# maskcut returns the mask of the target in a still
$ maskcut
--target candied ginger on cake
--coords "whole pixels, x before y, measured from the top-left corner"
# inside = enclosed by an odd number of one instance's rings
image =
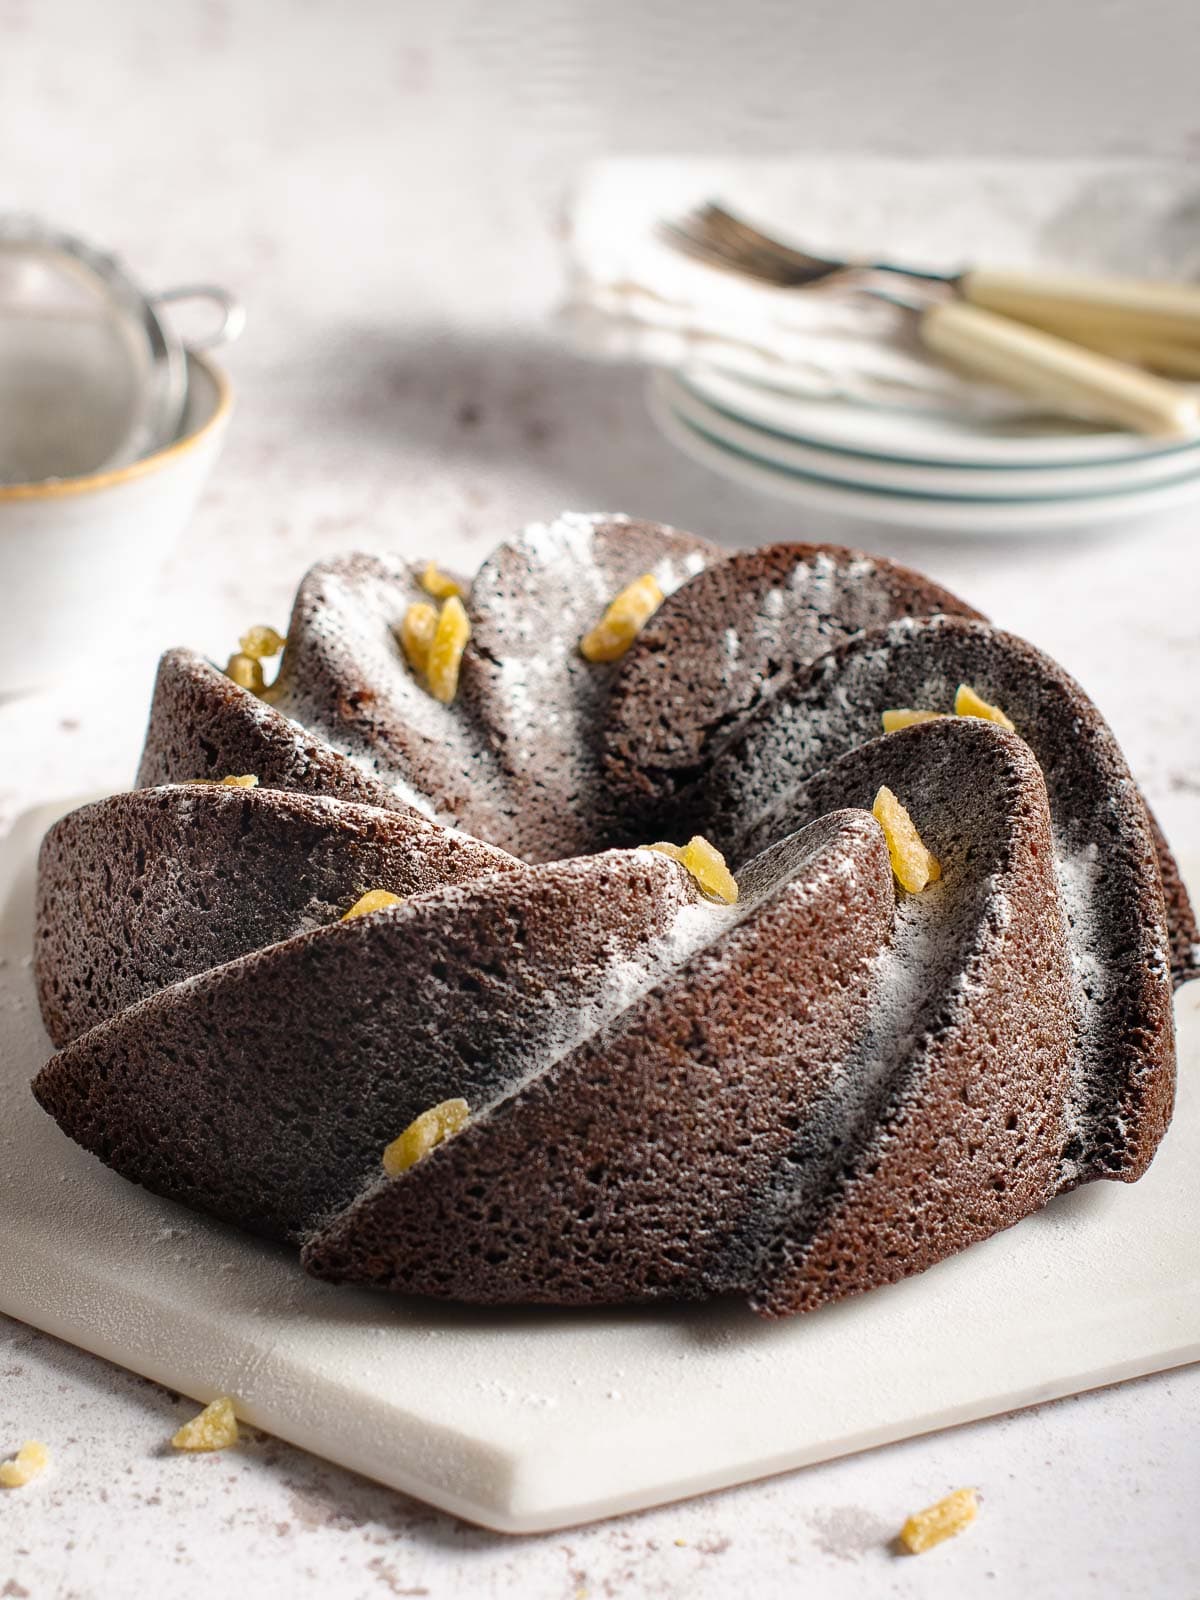
[[[729,871],[724,855],[702,836],[694,835],[686,846],[677,846],[668,842],[659,842],[639,847],[647,850],[666,855],[683,865],[705,896],[725,904],[733,904],[738,901],[739,891],[735,876]]]
[[[256,695],[261,695],[265,687],[265,679],[261,659],[242,652],[237,652],[230,656],[225,669],[226,676],[240,687]]]
[[[429,650],[426,673],[430,693],[441,703],[450,704],[456,697],[462,658],[471,633],[470,623],[461,601],[457,596],[450,596],[442,605]]]
[[[374,889],[364,893],[343,915],[340,920],[344,922],[404,903],[404,897],[384,889]]]
[[[904,889],[911,893],[918,893],[941,878],[941,866],[935,856],[926,848],[907,810],[887,786],[881,786],[875,796],[872,812],[883,829],[896,878]]]
[[[428,664],[429,654],[437,628],[438,620],[437,610],[427,602],[413,602],[407,609],[397,631],[398,639],[407,660],[415,672],[424,673]]]
[[[414,602],[408,606],[395,634],[411,669],[423,678],[429,694],[442,704],[449,705],[456,697],[462,657],[471,636],[471,625],[455,584],[450,584],[440,609],[436,609],[427,602]]]
[[[999,707],[983,700],[969,684],[961,683],[956,691],[954,707],[955,715],[962,717],[970,716],[990,721],[1010,731],[1016,731],[1013,723]]]
[[[664,601],[664,592],[653,574],[647,572],[625,587],[609,604],[600,622],[581,639],[579,649],[584,658],[595,663],[609,663],[620,659],[627,651],[646,623]]]
[[[239,642],[241,655],[260,661],[271,658],[281,653],[286,643],[286,638],[270,625],[254,625],[242,635]]]
[[[881,714],[881,720],[884,733],[891,733],[926,722],[942,718],[946,714],[930,710],[914,708],[885,709]]]
[[[469,1118],[469,1106],[463,1098],[452,1098],[428,1109],[415,1119],[383,1152],[382,1163],[385,1173],[391,1177],[399,1175],[417,1164],[437,1146],[462,1130]]]
[[[443,600],[453,597],[461,597],[463,592],[461,585],[454,579],[440,571],[434,562],[430,561],[426,565],[421,576],[421,584],[425,591],[436,599]]]

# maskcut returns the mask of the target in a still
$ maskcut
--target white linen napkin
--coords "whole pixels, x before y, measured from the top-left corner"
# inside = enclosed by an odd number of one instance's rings
[[[757,224],[816,252],[867,259],[877,255],[950,272],[969,264],[1046,267],[1188,279],[1200,272],[1200,239],[1192,222],[1200,208],[1200,181],[1181,163],[893,161],[831,158],[780,161],[625,158],[601,162],[584,173],[570,211],[569,291],[561,322],[578,348],[593,356],[673,367],[707,364],[789,392],[993,416],[1027,413],[1030,404],[1009,393],[960,377],[921,348],[911,313],[860,293],[865,285],[912,292],[907,280],[860,272],[853,280],[805,290],[779,290],[706,267],[664,244],[655,229],[707,200],[719,200]]]

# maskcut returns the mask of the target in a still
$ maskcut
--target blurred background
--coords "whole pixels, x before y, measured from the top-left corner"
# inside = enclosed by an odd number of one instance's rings
[[[881,5],[862,0],[661,0],[647,5],[551,0],[326,5],[313,0],[126,0],[103,8],[77,0],[0,0],[0,193],[5,210],[25,209],[115,250],[148,288],[202,279],[225,284],[246,303],[247,332],[218,357],[234,379],[237,412],[203,500],[101,686],[90,676],[5,712],[16,766],[0,767],[0,824],[28,792],[15,767],[61,788],[64,766],[99,784],[129,781],[157,651],[183,641],[223,659],[244,622],[284,620],[295,580],[311,560],[358,545],[477,555],[525,521],[564,509],[624,509],[733,543],[837,535],[833,523],[723,480],[675,451],[647,422],[642,369],[577,356],[559,326],[570,198],[588,164],[620,154],[740,157],[1068,158],[1189,162],[1200,152],[1195,11],[1187,0],[1019,1],[998,7],[925,0]],[[1196,669],[1194,545],[1188,517],[1148,542],[957,541],[891,528],[873,546],[926,569],[1075,669],[1109,715],[1169,828],[1173,799],[1200,787],[1177,733],[1156,728],[1152,680]],[[1120,630],[1120,649],[1097,651],[1097,634]],[[45,734],[66,721],[64,747]]]

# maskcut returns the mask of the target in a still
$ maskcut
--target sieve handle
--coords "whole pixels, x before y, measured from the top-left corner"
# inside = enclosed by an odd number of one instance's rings
[[[246,317],[245,308],[235,296],[220,286],[209,284],[198,284],[175,287],[158,293],[150,297],[155,307],[195,300],[206,301],[217,308],[221,318],[206,335],[186,341],[188,348],[195,350],[210,349],[236,340],[244,329]]]

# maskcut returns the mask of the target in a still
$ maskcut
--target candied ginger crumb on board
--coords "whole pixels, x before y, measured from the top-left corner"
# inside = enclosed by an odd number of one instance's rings
[[[962,1488],[953,1492],[934,1504],[910,1516],[905,1522],[898,1536],[899,1545],[910,1554],[918,1554],[959,1533],[976,1519],[978,1507],[977,1494],[975,1488]]]
[[[175,1449],[187,1452],[202,1452],[219,1450],[237,1443],[239,1435],[233,1400],[226,1395],[212,1401],[195,1417],[180,1428],[170,1440]]]
[[[383,889],[375,889],[365,892],[341,918],[342,922],[358,918],[380,910],[404,903],[404,897]]]
[[[422,587],[433,597],[440,600],[461,596],[463,591],[461,587],[455,580],[440,572],[435,563],[431,561],[425,565],[421,580]]]
[[[872,811],[884,832],[894,873],[901,886],[910,893],[919,893],[942,876],[940,863],[925,846],[908,812],[889,788],[882,785],[875,796]]]
[[[664,854],[677,861],[688,871],[706,896],[726,904],[735,904],[739,899],[739,890],[736,880],[728,868],[723,854],[702,836],[696,835],[683,848],[667,842],[653,843],[640,848]]]
[[[270,625],[255,625],[242,635],[239,642],[241,654],[259,661],[277,656],[284,648],[287,639]]]
[[[884,733],[891,733],[927,721],[941,719],[947,714],[925,709],[909,708],[884,709],[881,718]]]
[[[382,1163],[385,1173],[391,1177],[397,1176],[417,1164],[437,1146],[457,1133],[466,1125],[469,1117],[469,1106],[464,1099],[456,1098],[442,1102],[419,1115],[383,1152]]]
[[[437,629],[438,615],[436,609],[426,602],[415,602],[408,607],[397,632],[400,645],[412,669],[417,672],[424,672],[428,663],[430,649]]]
[[[599,623],[581,639],[579,649],[584,658],[594,663],[613,662],[623,656],[647,622],[663,602],[664,594],[653,574],[647,573],[634,580],[611,601]]]
[[[448,704],[453,701],[457,692],[461,660],[470,635],[470,623],[461,601],[457,596],[450,596],[442,605],[429,651],[426,673],[430,693],[441,703]]]
[[[955,715],[962,717],[974,717],[990,721],[1010,731],[1015,731],[1014,724],[1000,708],[983,700],[970,685],[964,683],[959,685],[956,693],[954,707]]]
[[[41,1474],[49,1463],[50,1455],[46,1446],[38,1439],[25,1440],[13,1459],[0,1462],[0,1486],[7,1488],[23,1487]]]

